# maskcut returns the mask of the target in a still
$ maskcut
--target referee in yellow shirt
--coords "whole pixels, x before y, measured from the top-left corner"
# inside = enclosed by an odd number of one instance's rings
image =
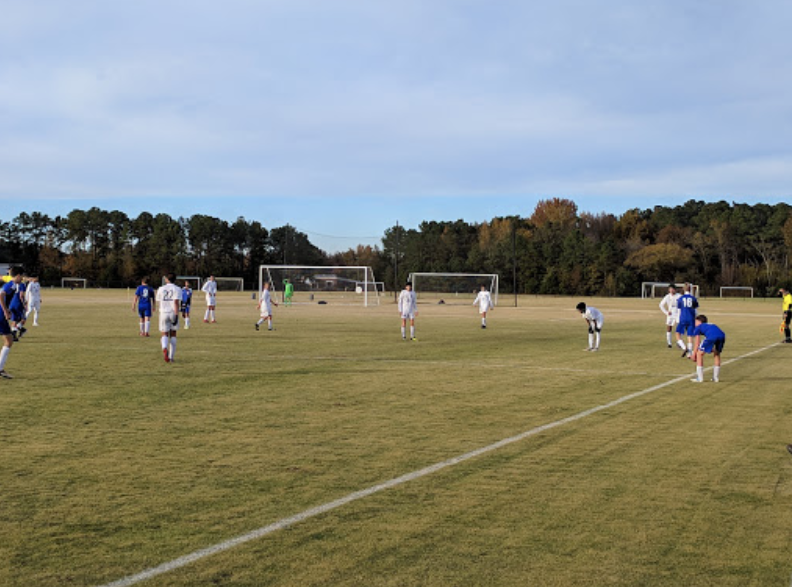
[[[790,323],[792,320],[792,294],[785,288],[781,288],[778,293],[782,296],[783,304],[783,310],[782,319],[784,323],[784,332],[785,338],[784,343],[792,343],[792,338],[790,335]]]

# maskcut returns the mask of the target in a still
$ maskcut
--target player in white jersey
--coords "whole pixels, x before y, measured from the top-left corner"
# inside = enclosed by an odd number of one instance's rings
[[[659,307],[666,317],[666,323],[667,329],[666,336],[668,348],[673,348],[672,339],[672,333],[679,320],[679,310],[677,306],[677,300],[682,296],[676,291],[676,287],[671,283],[668,288],[668,292],[660,302]]]
[[[211,323],[216,323],[215,315],[217,288],[217,284],[214,276],[212,274],[201,288],[206,295],[206,300],[207,308],[203,322],[207,323],[211,321]]]
[[[159,326],[161,334],[161,344],[165,362],[174,362],[176,349],[177,333],[179,326],[178,320],[181,300],[181,289],[175,283],[175,276],[170,272],[165,278],[165,284],[158,289],[156,295],[156,299],[159,309]]]
[[[260,325],[266,320],[268,323],[268,330],[273,331],[272,318],[272,305],[278,306],[277,302],[272,298],[270,288],[270,283],[265,281],[257,307],[260,311],[260,319],[255,325],[256,331],[260,330]]]
[[[38,320],[41,304],[41,288],[37,276],[31,276],[29,279],[29,283],[26,292],[26,318],[28,318],[32,312],[34,316],[33,326],[38,326]]]
[[[494,305],[490,294],[485,285],[481,285],[481,289],[474,301],[473,306],[478,305],[481,318],[481,328],[486,329],[486,318],[488,310],[494,309]]]
[[[586,321],[588,326],[588,348],[583,349],[587,351],[598,351],[600,346],[601,336],[601,332],[604,322],[604,318],[601,312],[593,306],[587,306],[581,301],[576,307]]]
[[[410,320],[410,337],[412,341],[417,341],[415,334],[415,318],[417,315],[417,300],[415,292],[412,289],[412,282],[407,282],[404,289],[400,294],[398,301],[398,307],[401,319],[401,330],[402,338],[406,341],[406,326],[407,320]]]

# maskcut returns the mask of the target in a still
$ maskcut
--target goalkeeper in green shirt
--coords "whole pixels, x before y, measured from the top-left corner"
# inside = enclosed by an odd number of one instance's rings
[[[291,304],[294,291],[293,284],[287,279],[283,281],[285,285],[284,290],[284,306],[290,306]]]

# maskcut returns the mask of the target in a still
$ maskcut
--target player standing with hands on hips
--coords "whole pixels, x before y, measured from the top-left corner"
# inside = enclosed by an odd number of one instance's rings
[[[32,312],[34,316],[33,326],[38,326],[38,319],[41,306],[41,288],[37,276],[31,276],[26,295],[27,305],[26,318],[28,318]]]
[[[213,275],[211,275],[201,289],[206,295],[207,310],[203,322],[208,323],[211,318],[211,323],[216,323],[215,315],[217,288],[217,284]]]
[[[671,283],[668,287],[668,292],[661,301],[659,305],[660,310],[666,315],[666,339],[668,348],[673,348],[672,339],[672,333],[674,326],[679,322],[679,310],[677,306],[677,302],[681,295],[676,291],[676,287]]]
[[[412,282],[407,282],[404,290],[400,293],[398,301],[398,307],[401,318],[401,330],[402,338],[406,341],[406,328],[407,320],[410,320],[410,340],[417,341],[415,334],[415,318],[417,315],[417,298],[415,293],[412,289]]]
[[[592,306],[587,306],[581,301],[576,307],[586,321],[588,326],[588,348],[584,349],[586,351],[591,351],[595,352],[599,350],[601,338],[601,332],[604,322],[604,316],[599,310]]]
[[[478,293],[473,303],[474,306],[479,305],[479,312],[481,316],[481,328],[486,330],[486,318],[488,310],[494,309],[494,305],[492,301],[491,295],[486,286],[482,284],[481,289]]]

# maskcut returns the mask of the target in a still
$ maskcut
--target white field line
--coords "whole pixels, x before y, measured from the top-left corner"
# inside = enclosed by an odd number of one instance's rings
[[[129,587],[138,583],[175,570],[203,559],[292,526],[303,521],[380,492],[435,473],[442,470],[499,449],[554,428],[578,421],[589,416],[672,385],[689,379],[692,375],[686,374],[640,391],[629,394],[612,401],[537,427],[469,452],[349,494],[336,500],[317,506],[242,535],[191,553],[133,575],[99,586],[103,587]],[[781,343],[775,343],[766,347],[752,351],[723,363],[729,364],[765,351]]]

